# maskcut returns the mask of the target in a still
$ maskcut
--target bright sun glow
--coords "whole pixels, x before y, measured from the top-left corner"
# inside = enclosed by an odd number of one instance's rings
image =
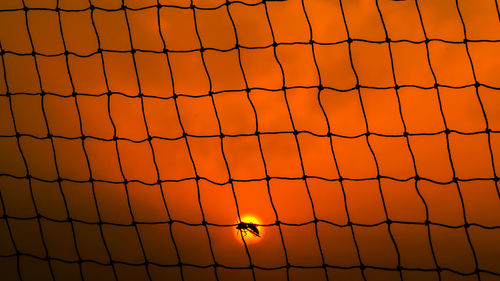
[[[243,238],[248,246],[248,244],[254,244],[260,242],[263,238],[265,234],[264,232],[264,228],[260,226],[261,222],[258,218],[252,215],[245,215],[241,217],[241,222],[247,223],[251,223],[257,225],[257,228],[259,232],[259,237],[255,235],[249,231],[246,231],[246,234],[242,232],[235,227],[234,230],[234,235],[237,240],[241,243],[243,243],[242,236],[243,233]],[[236,223],[240,223],[240,221],[236,221]]]

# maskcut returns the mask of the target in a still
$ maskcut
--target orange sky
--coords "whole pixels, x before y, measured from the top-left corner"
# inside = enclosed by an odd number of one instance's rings
[[[88,0],[24,1],[29,10],[26,14],[21,0],[0,2],[0,61],[0,214],[9,218],[0,218],[0,275],[16,280],[42,280],[114,280],[368,280],[496,280],[500,275],[500,190],[492,178],[500,176],[500,84],[499,73],[500,23],[494,0],[460,0],[457,8],[455,1],[290,0],[266,3],[250,0],[225,5],[223,0],[197,0],[191,10],[188,1],[182,0],[157,1],[124,1],[107,0],[91,1],[96,8],[90,11]],[[263,235],[257,243],[242,244],[235,237],[235,223],[248,214],[259,219]],[[396,270],[398,265],[407,269],[423,269],[431,271]],[[250,271],[250,262],[258,267]]]

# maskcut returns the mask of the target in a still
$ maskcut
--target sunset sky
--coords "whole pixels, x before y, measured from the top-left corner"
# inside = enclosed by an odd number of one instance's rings
[[[0,275],[6,280],[193,280],[364,280],[500,280],[500,12],[496,0],[287,0],[283,1],[233,0],[9,0],[0,3]],[[257,226],[260,234],[235,229],[240,221]]]

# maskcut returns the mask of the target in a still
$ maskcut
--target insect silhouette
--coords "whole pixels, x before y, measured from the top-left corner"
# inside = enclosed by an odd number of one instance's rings
[[[243,236],[246,236],[248,232],[249,232],[258,237],[260,237],[260,234],[256,224],[252,223],[249,223],[241,222],[235,227],[243,233]]]

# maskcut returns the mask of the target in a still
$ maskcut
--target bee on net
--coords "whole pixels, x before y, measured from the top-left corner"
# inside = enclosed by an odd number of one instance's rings
[[[259,225],[253,223],[249,223],[241,222],[237,225],[236,229],[237,229],[242,232],[243,236],[246,236],[248,233],[249,232],[255,236],[260,237],[260,234],[257,226]]]

